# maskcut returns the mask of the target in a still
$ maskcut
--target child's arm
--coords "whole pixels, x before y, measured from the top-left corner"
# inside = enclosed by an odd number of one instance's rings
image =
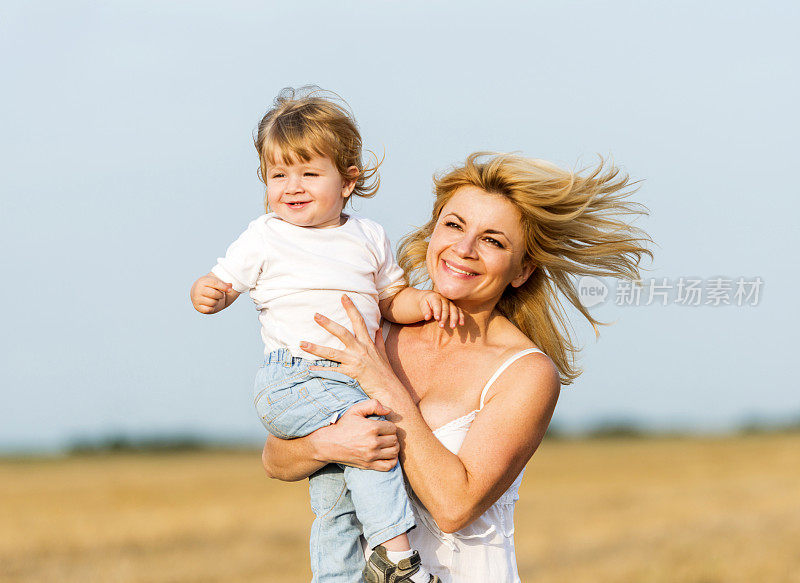
[[[380,301],[379,306],[382,316],[389,321],[401,324],[409,324],[433,318],[439,322],[440,327],[444,327],[449,323],[450,327],[454,328],[458,325],[464,325],[464,315],[460,308],[437,292],[428,290],[421,290],[411,287],[406,287],[394,295]]]
[[[232,304],[240,294],[232,288],[231,284],[223,282],[212,273],[210,273],[199,278],[192,286],[190,292],[190,297],[193,307],[198,311],[205,314],[213,314],[218,312]]]

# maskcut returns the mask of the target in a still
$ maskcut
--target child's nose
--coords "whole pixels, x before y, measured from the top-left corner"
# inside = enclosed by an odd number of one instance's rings
[[[302,182],[299,176],[290,176],[286,183],[286,190],[290,192],[296,192],[302,190]]]

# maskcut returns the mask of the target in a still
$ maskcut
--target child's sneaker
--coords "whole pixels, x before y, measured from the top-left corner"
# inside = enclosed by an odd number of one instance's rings
[[[380,544],[373,551],[369,557],[363,572],[364,580],[368,583],[409,583],[413,581],[412,576],[420,570],[421,564],[419,553],[414,551],[411,557],[401,560],[397,563],[393,563],[386,555],[386,549]],[[431,574],[427,583],[441,583],[439,577]]]

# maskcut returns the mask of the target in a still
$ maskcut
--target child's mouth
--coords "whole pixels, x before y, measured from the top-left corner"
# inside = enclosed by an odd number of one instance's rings
[[[310,203],[310,201],[303,201],[301,202],[296,202],[286,203],[289,207],[294,209],[298,209],[302,208]]]

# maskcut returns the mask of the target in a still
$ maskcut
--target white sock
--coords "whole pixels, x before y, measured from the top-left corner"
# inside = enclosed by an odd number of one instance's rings
[[[386,552],[387,558],[392,562],[396,564],[402,559],[411,557],[413,554],[413,550],[409,549],[404,551],[392,551],[387,549]]]
[[[402,559],[411,557],[414,551],[411,549],[404,551],[386,551],[387,558],[391,561],[396,564]],[[429,583],[430,575],[424,567],[421,564],[419,570],[411,576],[412,583]]]

